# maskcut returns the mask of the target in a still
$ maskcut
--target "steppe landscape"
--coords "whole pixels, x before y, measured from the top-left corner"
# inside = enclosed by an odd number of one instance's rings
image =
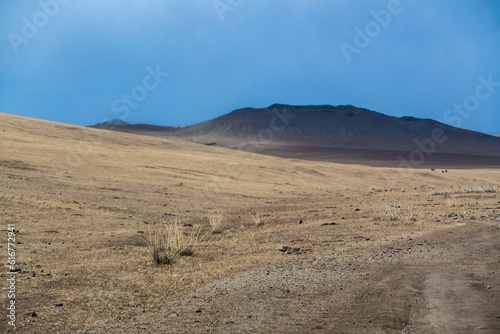
[[[16,224],[16,296],[17,326],[14,331],[5,321],[0,322],[0,332],[39,333],[494,333],[500,332],[500,228],[500,165],[481,166],[480,161],[466,167],[446,158],[433,170],[426,165],[418,169],[368,166],[358,157],[350,162],[347,154],[342,164],[276,157],[170,139],[61,124],[0,113],[0,206],[3,240],[7,240],[7,224]],[[177,221],[185,235],[201,230],[191,256],[177,256],[172,264],[154,264],[150,254],[150,235]],[[4,268],[0,276],[5,280],[8,272],[6,242],[0,244]],[[210,224],[210,219],[222,222],[216,232]],[[6,296],[8,288],[4,283],[1,295]]]

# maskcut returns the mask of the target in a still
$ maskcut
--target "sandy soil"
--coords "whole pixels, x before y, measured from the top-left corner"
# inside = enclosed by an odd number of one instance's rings
[[[17,306],[16,333],[450,333],[500,333],[499,239],[500,235],[500,169],[449,169],[447,174],[428,169],[402,170],[277,158],[214,147],[64,125],[0,114],[0,215],[2,231],[1,257],[6,264],[7,224],[16,224]],[[178,218],[183,221],[185,234],[200,226],[203,238],[192,256],[179,257],[173,265],[153,265],[147,250],[148,230]],[[210,234],[209,216],[222,215],[224,228],[221,234]],[[301,249],[288,255],[279,250],[284,245]],[[0,332],[15,331],[5,321],[1,321]],[[5,311],[8,287],[4,283],[1,293]],[[253,223],[251,213],[262,216],[262,224]],[[5,280],[8,270],[5,265],[0,277]]]

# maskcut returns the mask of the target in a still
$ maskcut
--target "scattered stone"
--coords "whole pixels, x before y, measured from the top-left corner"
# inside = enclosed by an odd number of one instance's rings
[[[278,250],[282,252],[282,253],[289,254],[299,254],[300,248],[298,247],[292,247],[284,245],[282,245],[278,247]]]
[[[297,223],[298,224],[302,224],[303,222],[301,218]]]

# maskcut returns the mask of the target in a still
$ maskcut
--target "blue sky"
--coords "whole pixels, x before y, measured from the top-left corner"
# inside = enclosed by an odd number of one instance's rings
[[[166,0],[125,1],[42,0],[38,1],[1,1],[0,6],[0,112],[80,125],[91,125],[107,119],[120,118],[130,123],[147,123],[165,125],[185,125],[204,121],[243,107],[265,107],[274,103],[297,104],[351,104],[391,115],[430,118],[453,125],[492,134],[500,132],[500,2],[488,0],[386,0],[382,1],[326,0]]]

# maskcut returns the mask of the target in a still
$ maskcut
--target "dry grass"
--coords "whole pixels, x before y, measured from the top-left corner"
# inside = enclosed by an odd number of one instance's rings
[[[254,213],[251,212],[250,214],[252,218],[252,219],[256,226],[262,226],[266,223],[265,222],[261,216],[260,211],[257,211]]]
[[[373,214],[372,219],[376,221],[386,221],[392,224],[396,223],[400,223],[405,225],[409,225],[413,224],[418,221],[418,220],[421,215],[421,211],[416,209],[416,205],[409,205],[405,208],[400,207],[402,206],[396,205],[398,206],[391,206],[384,210],[378,210]]]
[[[475,187],[463,187],[458,189],[453,192],[455,193],[496,193],[496,189],[492,187],[487,187],[477,186]]]
[[[181,220],[177,219],[172,223],[168,223],[164,224],[164,228],[159,228],[155,231],[149,230],[149,236],[148,245],[153,263],[158,264],[173,264],[175,260],[178,256],[192,256],[200,240],[199,236],[200,236],[201,227],[195,228],[188,234],[183,234]]]
[[[450,192],[445,190],[435,190],[430,194],[435,195],[443,195],[447,196],[451,193],[459,193],[463,194],[470,193],[496,193],[496,189],[493,187],[474,186],[476,187],[462,187],[455,189]]]
[[[449,192],[448,191],[440,190],[435,190],[430,194],[435,196],[440,195],[449,195]]]
[[[449,198],[444,202],[444,206],[451,207],[463,207],[467,204],[464,199],[453,198]]]
[[[212,234],[219,234],[223,232],[224,228],[223,223],[222,225],[223,219],[223,215],[218,213],[209,217],[209,223],[211,228]]]

